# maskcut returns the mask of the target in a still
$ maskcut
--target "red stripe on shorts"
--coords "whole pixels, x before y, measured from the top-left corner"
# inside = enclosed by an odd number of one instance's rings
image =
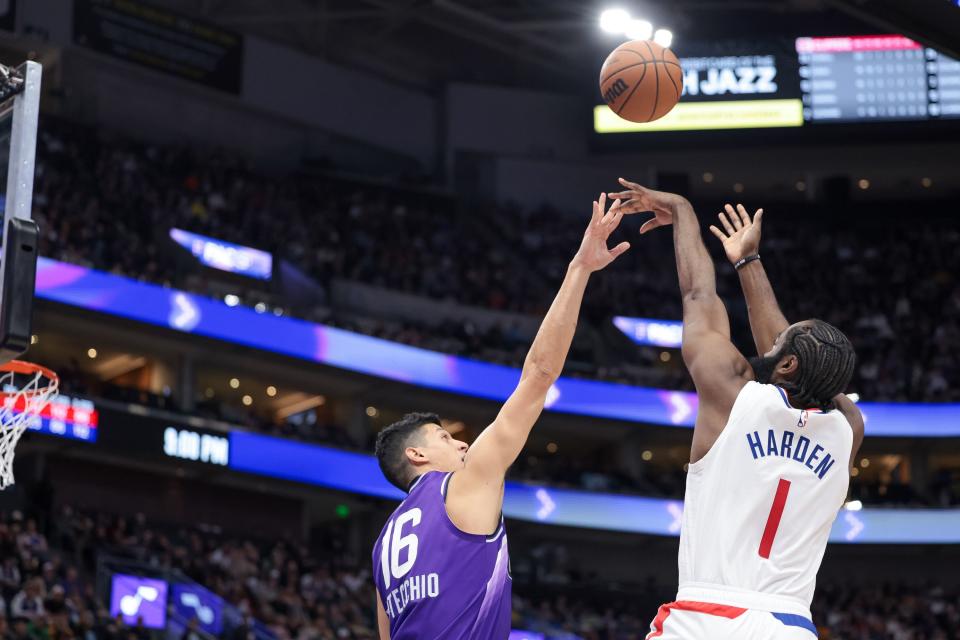
[[[659,609],[656,617],[652,623],[652,632],[646,636],[647,640],[661,636],[663,632],[663,626],[670,613],[674,610],[698,612],[730,619],[734,619],[743,614],[748,609],[724,605],[691,601],[677,601],[662,605]]]

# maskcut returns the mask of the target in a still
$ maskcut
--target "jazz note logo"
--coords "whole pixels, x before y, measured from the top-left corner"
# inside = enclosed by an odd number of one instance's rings
[[[137,588],[135,595],[126,595],[121,598],[120,609],[125,616],[135,616],[139,611],[142,601],[155,602],[159,596],[159,590],[153,587],[144,585]]]
[[[168,585],[165,581],[161,580],[132,575],[114,574],[112,578],[112,590],[110,604],[110,612],[112,616],[122,615],[126,624],[137,624],[141,619],[145,627],[154,629],[163,627],[166,622],[167,595]]]
[[[214,621],[215,617],[213,609],[204,605],[196,593],[182,592],[180,595],[180,602],[185,607],[194,610],[199,621],[205,625],[211,625]]]
[[[222,617],[224,603],[221,598],[198,584],[177,583],[172,585],[171,602],[177,615],[185,621],[196,619],[199,623],[201,629],[210,634],[217,636],[221,633],[223,624]]]

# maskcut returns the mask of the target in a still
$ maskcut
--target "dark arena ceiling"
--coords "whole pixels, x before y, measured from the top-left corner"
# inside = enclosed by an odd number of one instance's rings
[[[899,32],[960,58],[960,8],[948,0],[675,0],[601,0],[270,0],[155,0],[156,4],[248,34],[284,44],[335,63],[364,69],[399,82],[426,88],[436,88],[454,80],[560,90],[569,89],[571,81],[591,80],[603,55],[615,43],[596,27],[600,11],[616,5],[674,32],[674,48],[682,52],[683,42],[712,43],[807,35],[844,35]]]

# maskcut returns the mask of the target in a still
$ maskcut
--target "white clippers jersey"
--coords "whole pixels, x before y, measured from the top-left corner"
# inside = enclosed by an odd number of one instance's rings
[[[706,455],[688,468],[679,557],[680,591],[700,588],[754,594],[759,603],[766,601],[760,594],[779,601],[788,601],[809,612],[816,579],[833,522],[847,495],[853,434],[849,423],[841,412],[802,411],[790,406],[782,388],[750,381],[740,391],[723,432]]]

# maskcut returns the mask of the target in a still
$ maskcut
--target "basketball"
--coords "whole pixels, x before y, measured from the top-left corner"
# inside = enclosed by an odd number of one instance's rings
[[[620,45],[607,57],[600,71],[600,91],[605,102],[619,117],[635,122],[642,123],[654,121],[666,115],[679,101],[683,87],[683,76],[679,60],[671,50],[649,40],[633,40]]]

